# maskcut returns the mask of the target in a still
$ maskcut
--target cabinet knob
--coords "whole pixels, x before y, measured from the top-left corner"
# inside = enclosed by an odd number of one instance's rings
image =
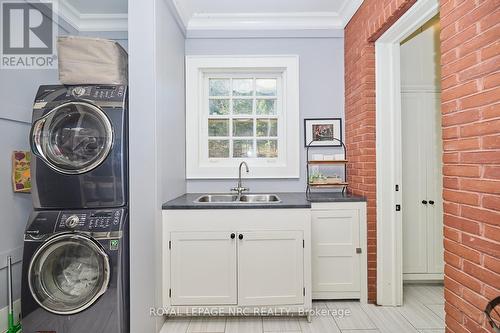
[[[429,204],[434,205],[435,202],[432,200],[431,201],[430,199]]]
[[[428,202],[426,200],[422,200],[422,204],[427,204]]]
[[[243,234],[239,234],[238,238],[241,240],[243,239]]]
[[[231,239],[235,239],[235,233],[231,233],[231,236],[230,234]]]

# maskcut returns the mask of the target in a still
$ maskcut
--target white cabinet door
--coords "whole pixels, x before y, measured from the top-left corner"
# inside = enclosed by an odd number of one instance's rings
[[[442,147],[441,132],[440,93],[428,93],[425,100],[427,104],[425,110],[427,116],[429,129],[427,137],[428,141],[427,168],[427,200],[429,200],[427,211],[427,236],[428,256],[427,261],[428,273],[444,273],[443,227],[442,176]]]
[[[238,239],[238,305],[245,306],[302,304],[304,300],[303,291],[304,286],[303,235],[302,231],[241,231],[242,239]]]
[[[171,305],[209,305],[236,304],[237,300],[236,273],[236,238],[231,239],[231,232],[171,232]]]
[[[402,151],[403,182],[402,186],[403,206],[403,273],[410,275],[419,274],[419,279],[425,279],[428,274],[442,273],[444,264],[443,253],[442,181],[442,166],[441,162],[442,146],[440,135],[441,131],[439,93],[425,92],[407,92],[402,94],[402,130],[403,134]],[[423,204],[424,199],[427,203]]]
[[[311,227],[312,231],[312,287],[314,293],[329,292],[359,292],[361,276],[360,273],[360,255],[356,253],[356,249],[360,247],[359,230],[359,211],[355,209],[336,209],[334,210],[312,211],[312,223]]]
[[[402,93],[402,170],[402,199],[403,247],[403,273],[420,273],[427,272],[428,247],[427,242],[427,205],[423,204],[421,200],[427,200],[427,153],[426,149],[430,125],[427,120],[425,96],[420,93]]]

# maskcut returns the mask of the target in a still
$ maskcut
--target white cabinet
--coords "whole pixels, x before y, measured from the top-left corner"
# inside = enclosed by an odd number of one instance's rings
[[[236,304],[237,300],[236,273],[236,240],[231,238],[231,232],[172,232],[170,241],[171,255],[171,297],[173,305],[192,305],[203,304],[207,305],[224,304]]]
[[[425,92],[407,92],[402,94],[402,129],[405,134],[402,141],[403,155],[402,163],[403,175],[402,191],[403,253],[403,266],[404,280],[415,279],[419,280],[430,279],[442,279],[444,261],[443,257],[442,184],[441,159],[441,140],[436,133],[440,133],[439,93]]]
[[[292,313],[302,313],[311,308],[311,247],[311,209],[255,209],[247,210],[231,209],[229,210],[167,210],[163,212],[164,219],[163,230],[163,304],[166,309],[172,308],[177,313],[189,314],[201,307],[229,313],[245,310],[247,314],[253,314],[255,309],[274,311],[278,307],[283,307]]]
[[[313,299],[360,299],[366,302],[366,206],[364,202],[356,203],[313,204],[311,230],[312,252],[312,279]]]
[[[303,233],[299,231],[263,231],[255,232],[251,231],[238,233],[244,239],[238,240],[238,305],[266,305],[299,304],[303,303],[304,296],[303,261]]]

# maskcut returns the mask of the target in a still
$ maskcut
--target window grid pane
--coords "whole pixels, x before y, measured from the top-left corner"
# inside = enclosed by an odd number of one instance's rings
[[[233,77],[218,77],[209,79],[209,95],[210,109],[208,113],[209,133],[209,158],[278,158],[279,129],[278,92],[278,82],[276,78],[242,77]],[[228,122],[227,133],[223,125],[224,121]],[[210,152],[210,148],[215,151]]]

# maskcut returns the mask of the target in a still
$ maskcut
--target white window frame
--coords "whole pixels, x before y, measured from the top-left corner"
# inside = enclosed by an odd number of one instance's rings
[[[299,56],[186,56],[186,179],[223,179],[234,178],[238,176],[237,166],[241,161],[245,161],[249,164],[250,172],[244,176],[248,178],[299,178],[300,169],[299,94]],[[275,75],[280,77],[278,81],[278,91],[279,100],[277,108],[279,114],[278,127],[278,158],[208,158],[208,130],[206,121],[208,114],[208,96],[207,83],[208,77],[221,75],[225,73],[248,75],[262,76]]]

